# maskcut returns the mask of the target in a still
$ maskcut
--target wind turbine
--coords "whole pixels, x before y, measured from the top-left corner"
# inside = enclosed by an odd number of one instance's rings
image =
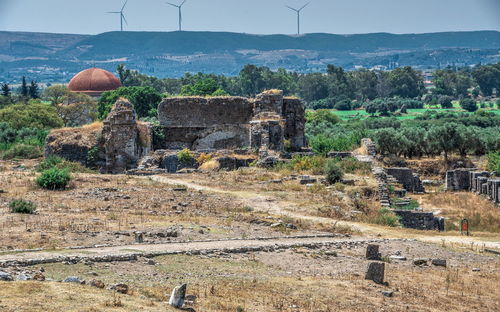
[[[120,28],[122,32],[123,30],[123,24],[124,20],[125,22],[128,26],[128,23],[123,13],[126,5],[127,5],[128,1],[129,0],[126,0],[121,10],[119,11],[110,12],[106,12],[106,13],[115,14],[120,14]]]
[[[300,35],[300,14],[303,9],[308,5],[311,3],[309,2],[308,2],[299,9],[294,8],[289,6],[285,6],[288,8],[296,12],[297,14],[297,34]]]
[[[183,0],[183,1],[180,5],[172,4],[174,3],[166,2],[166,3],[174,7],[178,8],[179,14],[179,31],[182,31],[182,7],[185,3],[188,0]]]

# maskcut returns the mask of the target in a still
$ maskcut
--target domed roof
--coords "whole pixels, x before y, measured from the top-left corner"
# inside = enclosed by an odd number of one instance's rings
[[[119,79],[114,76],[111,72],[98,68],[90,68],[79,73],[72,78],[68,86],[69,90],[74,92],[91,93],[101,93],[106,91],[114,90],[122,86]]]

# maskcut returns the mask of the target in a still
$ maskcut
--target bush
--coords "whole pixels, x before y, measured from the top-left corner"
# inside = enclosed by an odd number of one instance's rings
[[[36,168],[37,171],[42,172],[51,168],[64,169],[68,170],[68,172],[76,172],[91,173],[91,170],[83,166],[77,162],[73,162],[69,161],[57,156],[49,156],[42,161]]]
[[[25,144],[16,144],[9,149],[4,152],[0,154],[0,159],[13,159],[17,158],[26,159],[33,159],[38,158],[43,156],[43,154],[42,150],[40,146],[29,145]]]
[[[196,162],[198,163],[199,167],[200,166],[209,161],[213,159],[212,155],[206,153],[201,153],[198,158],[197,156]]]
[[[325,169],[326,179],[329,184],[333,184],[338,182],[342,179],[343,175],[342,171],[335,160],[329,160],[326,162]]]
[[[500,175],[500,151],[496,151],[489,154],[488,155],[488,170],[495,172],[496,175]]]
[[[63,120],[59,117],[55,108],[49,105],[35,102],[36,103],[24,104],[17,104],[11,105],[3,109],[0,109],[0,122],[6,122],[12,128],[18,130],[25,128],[47,129],[63,127]]]
[[[111,110],[112,107],[119,98],[123,97],[129,100],[133,105],[137,113],[138,117],[153,117],[154,110],[162,100],[162,97],[160,93],[151,87],[139,87],[136,86],[132,87],[122,87],[116,90],[104,92],[101,97],[98,103],[98,117],[101,119],[105,119]]]
[[[192,153],[189,149],[185,148],[177,153],[178,160],[182,163],[189,163],[193,161],[194,159],[194,157]]]
[[[473,112],[477,110],[478,110],[478,106],[476,102],[476,101],[473,100],[468,98],[465,98],[460,101],[460,106],[465,110],[469,112]]]
[[[30,214],[34,214],[36,211],[36,206],[33,202],[20,199],[18,200],[13,200],[9,203],[9,207],[12,213]]]
[[[342,111],[348,111],[352,109],[351,101],[347,100],[342,100],[338,102],[334,105],[335,110],[336,109]]]
[[[394,227],[398,226],[400,218],[387,208],[380,208],[382,209],[378,210],[377,214],[374,220],[373,219],[373,223],[387,226]]]
[[[441,107],[441,108],[446,109],[453,108],[452,97],[448,96],[440,96],[438,101]]]
[[[66,188],[71,179],[67,169],[59,169],[54,167],[50,169],[43,171],[41,175],[37,179],[36,181],[39,186],[45,189],[54,190],[60,190]]]

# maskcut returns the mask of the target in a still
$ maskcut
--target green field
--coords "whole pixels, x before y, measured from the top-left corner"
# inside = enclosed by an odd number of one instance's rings
[[[433,108],[413,109],[407,109],[408,113],[401,116],[396,116],[397,119],[413,119],[420,115],[421,115],[427,111],[453,112],[468,113],[459,107],[455,107],[450,109]],[[343,120],[360,119],[367,119],[370,115],[363,110],[355,110],[345,111],[331,110]],[[488,112],[492,112],[496,114],[500,114],[500,109],[487,109]]]

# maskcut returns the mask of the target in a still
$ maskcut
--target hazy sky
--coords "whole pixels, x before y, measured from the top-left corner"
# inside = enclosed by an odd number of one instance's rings
[[[485,30],[500,30],[500,0],[311,0],[311,4],[302,12],[302,33],[320,32],[344,34],[380,32],[403,33],[416,33],[446,31]],[[95,34],[119,29],[119,16],[103,12],[120,10],[123,0],[0,0],[0,30]],[[188,0],[183,9],[183,29],[188,30],[246,32],[260,34],[283,33],[294,33],[296,29],[296,14],[286,8],[284,4],[299,7],[309,0]],[[177,28],[177,9],[165,4],[165,0],[130,0],[125,12],[129,25],[124,29],[134,31],[171,31]],[[178,3],[182,0],[169,0]]]

